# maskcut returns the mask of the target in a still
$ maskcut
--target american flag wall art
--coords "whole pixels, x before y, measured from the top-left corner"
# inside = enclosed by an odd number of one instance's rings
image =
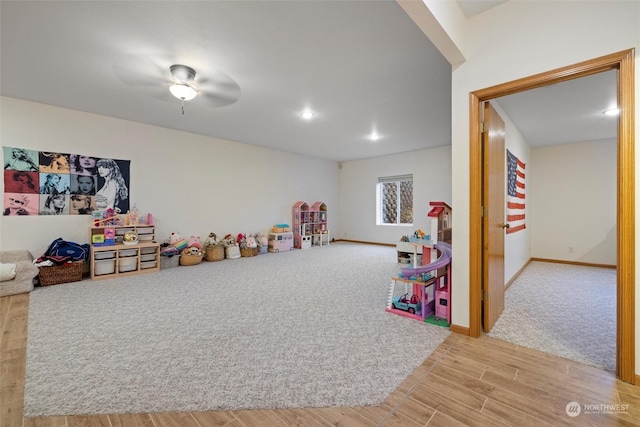
[[[507,149],[507,223],[510,227],[505,230],[507,234],[515,233],[526,228],[525,217],[525,188],[525,169],[526,165]]]

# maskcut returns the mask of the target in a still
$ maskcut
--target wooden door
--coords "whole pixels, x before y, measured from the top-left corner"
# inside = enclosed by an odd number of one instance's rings
[[[504,122],[489,102],[485,102],[484,109],[483,147],[483,197],[483,264],[484,268],[482,281],[483,299],[483,328],[485,332],[489,332],[504,309],[504,247],[505,219],[505,129]]]

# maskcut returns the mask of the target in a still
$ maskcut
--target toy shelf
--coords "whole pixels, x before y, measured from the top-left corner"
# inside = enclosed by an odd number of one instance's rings
[[[91,244],[90,265],[91,279],[96,280],[133,275],[152,272],[160,270],[160,245],[155,240],[155,229],[154,225],[120,226],[105,225],[97,227],[90,227],[89,232]],[[128,232],[135,232],[138,237],[138,243],[130,245],[123,243],[123,236]]]

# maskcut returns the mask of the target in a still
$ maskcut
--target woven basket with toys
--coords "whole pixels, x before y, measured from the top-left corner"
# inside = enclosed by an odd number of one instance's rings
[[[241,257],[250,257],[258,255],[258,245],[255,236],[251,235],[245,235],[239,234],[237,240],[240,244],[240,251]]]
[[[185,266],[189,266],[196,265],[201,263],[203,258],[203,252],[199,249],[195,247],[188,247],[181,252],[180,261],[180,265]]]
[[[204,246],[204,259],[207,261],[220,261],[225,259],[225,248],[223,243],[218,239],[216,234],[211,232],[205,241]]]

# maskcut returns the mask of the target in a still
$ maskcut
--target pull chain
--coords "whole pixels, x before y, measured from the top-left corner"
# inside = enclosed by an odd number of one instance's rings
[[[183,99],[182,97],[181,102],[182,115],[184,115],[184,97]]]

